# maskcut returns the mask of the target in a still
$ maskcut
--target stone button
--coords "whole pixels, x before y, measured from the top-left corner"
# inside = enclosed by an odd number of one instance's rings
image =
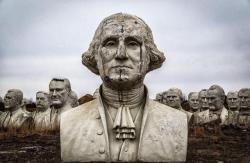
[[[97,132],[97,135],[102,135],[103,134],[103,130],[101,129],[100,128]]]
[[[104,154],[105,152],[105,148],[104,147],[100,147],[99,152],[100,154]]]

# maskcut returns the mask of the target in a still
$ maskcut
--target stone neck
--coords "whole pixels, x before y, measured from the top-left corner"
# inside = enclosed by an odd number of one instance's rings
[[[105,102],[110,106],[115,107],[113,108],[118,108],[121,106],[127,106],[131,109],[137,107],[144,101],[145,95],[145,88],[143,84],[141,87],[140,87],[128,90],[118,91],[105,86],[106,85],[102,85],[100,91],[102,97]]]
[[[221,109],[214,111],[210,110],[210,113],[218,115],[220,115],[223,109],[222,107]]]
[[[9,110],[8,111],[12,114],[14,114],[19,108],[19,106],[16,107],[7,109]]]

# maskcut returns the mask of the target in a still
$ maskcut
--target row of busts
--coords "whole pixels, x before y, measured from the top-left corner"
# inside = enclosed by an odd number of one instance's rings
[[[57,78],[53,78],[49,84],[49,93],[42,91],[38,91],[36,94],[35,110],[31,110],[27,109],[27,104],[29,101],[23,99],[23,92],[18,89],[12,89],[8,90],[2,102],[4,109],[0,113],[0,131],[17,132],[25,132],[30,131],[47,132],[51,132],[58,131],[60,127],[60,115],[64,112],[70,109],[75,107],[79,105],[77,94],[71,90],[71,85],[69,80],[65,78],[61,79]]]
[[[222,87],[218,85],[213,85],[207,89],[203,89],[198,92],[192,92],[188,94],[188,100],[186,101],[183,94],[181,90],[177,88],[171,88],[168,90],[157,94],[155,100],[161,103],[180,110],[188,114],[189,120],[192,117],[194,124],[204,124],[219,120],[221,125],[230,125],[239,127],[244,128],[250,128],[250,88],[243,88],[238,91],[229,91],[226,96]]]

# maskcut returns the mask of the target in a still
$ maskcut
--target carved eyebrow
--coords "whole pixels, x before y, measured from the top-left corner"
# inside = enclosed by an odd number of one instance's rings
[[[113,40],[111,41],[115,41],[118,40],[119,36],[117,35],[107,35],[109,36],[105,36],[102,42],[103,47],[107,42]]]
[[[139,36],[127,36],[125,39],[125,41],[135,41],[139,43],[140,44],[142,44],[142,38]]]

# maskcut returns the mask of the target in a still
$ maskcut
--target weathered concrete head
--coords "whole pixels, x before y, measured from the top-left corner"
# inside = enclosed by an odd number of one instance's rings
[[[243,88],[239,90],[238,95],[240,102],[240,109],[243,110],[247,109],[248,111],[250,108],[250,88]]]
[[[181,104],[184,100],[184,98],[181,90],[177,88],[171,88],[165,92],[163,96],[164,96],[164,99],[166,99],[166,105],[167,105],[174,108],[179,109],[181,108]]]
[[[153,36],[150,28],[143,20],[136,16],[131,15],[122,13],[118,13],[110,16],[104,19],[99,25],[96,31],[93,39],[88,50],[82,56],[82,63],[90,69],[93,73],[100,75],[103,81],[106,85],[116,89],[126,89],[138,85],[138,83],[142,83],[146,73],[160,67],[165,59],[163,53],[159,51],[154,43]]]
[[[23,96],[23,92],[21,90],[17,89],[12,89],[8,90],[4,98],[4,103],[5,109],[9,110],[10,111],[14,111],[18,109],[19,109],[19,108],[22,104]]]
[[[212,111],[216,111],[222,109],[224,105],[225,97],[225,93],[222,87],[221,87],[217,85],[215,85],[211,86],[208,90],[208,99],[209,109]]]
[[[157,101],[161,103],[162,103],[163,96],[162,93],[157,93],[156,96],[155,101]]]
[[[70,95],[69,93],[69,101],[72,107],[77,107],[79,105],[78,100],[78,96],[77,95],[74,91],[71,91]]]
[[[199,92],[198,96],[200,108],[201,112],[202,111],[209,109],[208,100],[207,90],[208,91],[207,89],[203,89]]]
[[[239,105],[238,92],[236,91],[229,91],[227,95],[226,102],[227,100],[228,108],[229,110],[236,111],[239,109]]]
[[[211,88],[208,89],[212,90],[216,89],[219,93],[221,97],[220,97],[223,102],[225,102],[226,97],[224,89],[220,86],[215,84],[209,87]]]
[[[53,78],[50,82],[49,87],[49,92],[51,103],[52,106],[56,108],[60,108],[64,106],[68,101],[69,97],[69,95],[71,92],[71,88],[70,81],[67,79],[66,78],[62,79],[57,78]]]
[[[188,102],[193,112],[194,111],[195,112],[199,110],[200,105],[199,104],[199,100],[198,96],[199,98],[199,93],[197,92],[190,92],[188,96]]]
[[[45,111],[49,108],[50,104],[50,100],[49,95],[48,93],[42,91],[38,91],[36,94],[36,107],[38,111]]]

